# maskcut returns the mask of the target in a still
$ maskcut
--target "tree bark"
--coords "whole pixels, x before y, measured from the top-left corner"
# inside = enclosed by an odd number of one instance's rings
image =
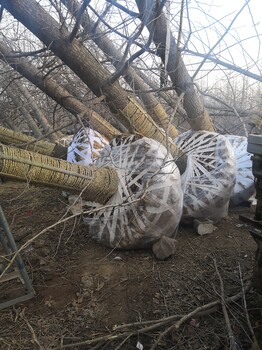
[[[193,130],[201,130],[214,131],[213,125],[208,113],[204,106],[204,104],[194,87],[192,80],[187,70],[182,58],[175,39],[170,31],[170,50],[166,68],[172,82],[176,91],[179,96],[184,93],[183,105],[188,117],[187,119]],[[170,30],[167,25],[167,21],[163,12],[155,19],[156,9],[156,1],[148,0],[136,0],[137,6],[142,17],[147,19],[147,23],[145,23],[149,31],[154,30],[153,40],[157,48],[157,51],[163,63],[165,63],[165,54],[167,30]]]
[[[57,23],[55,19],[50,15],[34,0],[27,0],[26,2],[18,0],[0,0],[0,4],[4,7],[19,21],[24,25],[33,33],[63,61],[67,64],[88,87],[98,96],[104,95],[107,102],[111,110],[119,119],[121,123],[131,131],[135,131],[143,135],[156,140],[166,146],[173,156],[181,172],[185,171],[186,163],[186,157],[171,140],[168,140],[166,133],[159,128],[158,126],[136,101],[127,94],[121,87],[118,82],[109,84],[110,72],[104,68],[88,50],[75,39],[71,42],[68,41],[69,33]]]

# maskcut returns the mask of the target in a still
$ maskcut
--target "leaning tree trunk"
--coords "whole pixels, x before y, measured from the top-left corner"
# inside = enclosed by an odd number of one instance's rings
[[[91,53],[91,52],[75,39],[69,43],[69,32],[59,25],[59,23],[50,15],[34,0],[28,0],[25,2],[17,0],[7,1],[9,0],[0,0],[0,4],[4,7],[19,21],[24,25],[33,33],[63,61],[67,64],[88,87],[98,96],[103,95],[111,110],[128,130],[132,131],[136,131],[147,137],[152,138],[165,145],[169,150],[173,156],[181,172],[185,171],[186,163],[186,158],[172,141],[168,139],[166,133],[159,128],[158,126],[135,99],[131,97],[123,90],[118,82],[110,84],[110,72],[101,65]]]
[[[29,136],[17,131],[11,130],[7,128],[0,126],[0,143],[26,149],[27,150],[36,152],[45,155],[52,156],[57,158],[66,159],[67,155],[67,148],[61,145],[47,142],[45,141],[40,141],[33,137]]]
[[[7,88],[7,94],[9,95],[17,109],[19,110],[28,126],[32,131],[35,137],[40,138],[44,136],[33,118],[28,110],[28,109],[25,108],[25,104],[21,98],[19,98],[20,95],[15,86],[11,85]]]
[[[43,130],[46,134],[48,134],[47,138],[52,142],[56,142],[60,138],[64,135],[63,134],[58,132],[54,132],[47,118],[37,105],[29,92],[24,85],[23,85],[18,81],[16,81],[17,88],[20,90],[21,94],[23,94],[27,101],[27,106],[29,106],[38,122],[41,126]]]
[[[118,187],[118,175],[114,168],[106,167],[100,168],[93,166],[83,166],[67,162],[67,161],[16,148],[0,145],[0,175],[4,177],[13,178],[19,180],[41,184],[48,186],[53,186],[76,192],[81,192],[82,196],[87,198],[87,200],[103,204],[115,193]]]
[[[213,125],[208,112],[205,108],[203,102],[195,89],[191,78],[183,61],[175,39],[170,31],[170,46],[169,57],[168,57],[166,70],[171,80],[178,95],[184,94],[183,104],[186,111],[189,123],[194,130],[201,130],[214,131]],[[156,18],[157,6],[157,1],[147,0],[136,0],[139,11],[141,14],[141,20],[146,19],[146,25],[149,31],[154,31],[153,39],[156,46],[158,48],[157,51],[163,63],[165,63],[166,42],[167,32],[169,30],[166,18],[163,12],[158,16]]]
[[[1,110],[1,122],[3,125],[3,126],[15,131],[19,131],[19,129],[12,118],[11,119],[12,114],[8,111],[8,112],[4,110]]]
[[[148,86],[143,81],[132,67],[129,67],[124,73],[123,77],[132,89],[138,91],[137,95],[141,98],[146,110],[159,125],[168,131],[169,136],[173,138],[179,135],[179,133],[174,125],[170,121],[170,119],[165,110],[153,94],[142,92],[148,90]],[[81,24],[90,37],[104,53],[110,62],[114,65],[116,69],[119,69],[121,65],[122,55],[111,40],[98,28],[95,21],[85,14],[83,14],[81,20]],[[73,15],[77,14],[81,6],[77,0],[62,0],[63,3]]]
[[[0,58],[6,62],[17,71],[59,104],[75,115],[80,115],[88,121],[90,126],[101,133],[103,135],[110,139],[120,134],[120,132],[93,110],[85,105],[71,94],[54,80],[50,76],[46,77],[42,74],[25,58],[15,58],[12,54],[12,49],[2,41],[0,41]]]

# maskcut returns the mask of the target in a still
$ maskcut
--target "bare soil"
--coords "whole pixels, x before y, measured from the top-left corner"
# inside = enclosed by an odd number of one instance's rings
[[[153,329],[147,328],[168,316],[188,314],[199,307],[221,298],[221,278],[223,282],[225,298],[239,293],[252,277],[252,273],[256,244],[250,235],[246,226],[239,221],[239,214],[250,214],[254,208],[243,208],[231,209],[227,218],[220,221],[214,233],[199,237],[190,226],[180,226],[177,238],[177,253],[165,261],[157,261],[151,251],[123,251],[111,250],[90,239],[80,217],[56,225],[40,235],[37,239],[32,239],[43,230],[67,216],[67,203],[60,190],[7,181],[0,185],[0,203],[8,221],[18,247],[28,242],[27,246],[21,254],[34,287],[36,295],[33,299],[2,310],[0,321],[0,349],[61,349],[65,348],[80,349],[142,349],[142,343],[144,350],[155,349],[230,349],[229,335],[224,315],[220,307],[207,312],[200,317],[192,316],[176,330],[174,326],[176,321],[160,324]],[[226,304],[234,339],[240,349],[255,349],[250,328],[247,321],[243,298],[235,302]],[[253,330],[258,337],[262,329],[261,313],[262,297],[252,287],[246,294],[247,310]],[[0,302],[25,293],[19,279],[0,284]],[[117,325],[134,323],[119,330]]]

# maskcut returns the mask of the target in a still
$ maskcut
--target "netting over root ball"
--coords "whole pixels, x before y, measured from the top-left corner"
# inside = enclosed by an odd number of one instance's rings
[[[171,156],[167,155],[167,151],[165,147],[156,141],[148,138],[135,135],[120,136],[111,141],[109,145],[104,148],[95,164],[100,167],[109,166],[115,168],[119,175],[119,184],[117,193],[107,202],[108,207],[90,216],[85,216],[84,221],[89,227],[89,231],[92,237],[109,247],[125,249],[142,248],[149,247],[163,236],[174,237],[178,225],[182,214],[183,197],[179,171]],[[86,207],[90,209],[89,202]]]
[[[101,150],[108,144],[108,140],[99,133],[91,128],[81,128],[73,138],[71,142],[68,147],[67,161],[80,164],[85,165],[93,164],[98,157]]]
[[[236,183],[233,190],[230,200],[230,205],[238,205],[244,201],[247,201],[251,196],[255,194],[254,177],[252,171],[252,166],[251,155],[247,151],[247,144],[248,142],[246,137],[239,136],[235,135],[225,135],[231,144],[233,149],[236,161]]]
[[[229,141],[223,136],[216,133],[201,131],[189,131],[182,134],[173,141],[188,155],[186,172],[181,176],[182,187],[184,194],[184,200],[183,217],[208,218],[216,220],[221,218],[227,215],[229,200],[235,184],[236,164],[233,151]]]

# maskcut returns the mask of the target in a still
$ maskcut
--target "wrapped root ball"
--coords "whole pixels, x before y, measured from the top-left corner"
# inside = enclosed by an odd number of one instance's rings
[[[247,144],[248,142],[246,137],[239,136],[235,135],[225,135],[231,144],[233,149],[236,161],[236,183],[233,190],[230,200],[230,205],[239,205],[241,202],[246,201],[255,193],[254,181],[254,177],[252,171],[252,166],[251,155],[247,151]]]
[[[174,237],[176,229],[179,223],[182,214],[183,198],[179,171],[171,156],[168,155],[165,147],[154,140],[136,135],[120,136],[111,141],[109,145],[104,148],[95,164],[102,167],[109,166],[115,168],[119,175],[119,184],[117,192],[107,203],[107,208],[102,209],[91,216],[87,216],[83,219],[89,227],[89,231],[92,236],[103,244],[113,248],[128,249],[149,247],[163,236]]]
[[[101,150],[108,144],[108,140],[99,133],[91,128],[81,128],[73,138],[73,139],[68,147],[67,157],[67,161],[74,163],[78,163],[84,165],[93,164],[98,157]]]
[[[187,217],[219,219],[227,215],[229,200],[235,184],[235,180],[236,166],[233,151],[229,141],[223,136],[216,133],[201,131],[196,132],[191,131],[181,134],[174,142],[188,155],[186,170],[181,177],[182,186],[184,194],[184,201],[183,216]]]

